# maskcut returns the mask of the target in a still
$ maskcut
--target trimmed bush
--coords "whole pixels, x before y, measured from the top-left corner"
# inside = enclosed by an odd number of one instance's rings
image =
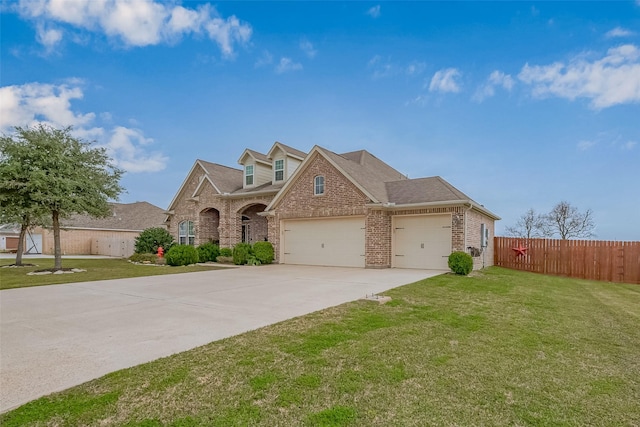
[[[253,253],[256,258],[263,264],[272,264],[274,257],[274,251],[273,246],[270,242],[266,241],[260,241],[253,244]]]
[[[247,265],[252,266],[257,266],[261,265],[261,262],[253,255],[249,255],[247,259]]]
[[[472,271],[473,267],[473,261],[472,257],[468,253],[460,251],[456,251],[451,253],[448,259],[448,265],[451,270],[455,273],[461,275],[468,275]]]
[[[223,264],[232,264],[233,262],[233,257],[231,256],[223,256],[221,255],[216,258],[216,262]]]
[[[237,243],[233,249],[233,263],[236,265],[242,265],[246,264],[249,256],[252,255],[251,249],[251,245],[247,243]]]
[[[205,243],[197,247],[199,258],[199,262],[203,263],[205,262],[216,261],[216,259],[220,254],[220,250],[218,246],[212,243]]]
[[[168,230],[162,227],[154,227],[152,228],[148,228],[142,231],[139,236],[135,240],[135,253],[151,253],[156,254],[159,246],[162,246],[166,254],[168,251],[175,242],[173,236],[168,231]]]
[[[227,257],[232,257],[233,253],[231,252],[233,252],[231,248],[220,248],[220,256]]]
[[[127,259],[132,262],[141,263],[156,263],[157,261],[157,256],[156,254],[148,253],[135,253]]]
[[[178,266],[194,264],[199,262],[199,257],[197,249],[195,247],[188,245],[174,245],[165,255],[167,265]]]

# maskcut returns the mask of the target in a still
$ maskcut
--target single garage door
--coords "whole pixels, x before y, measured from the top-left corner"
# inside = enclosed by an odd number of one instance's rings
[[[451,252],[452,228],[451,214],[443,215],[397,216],[393,218],[393,236],[394,242],[393,249],[394,255],[392,261],[395,268],[448,269],[448,257]]]
[[[341,218],[315,220],[284,220],[281,225],[283,231],[283,260],[286,264],[356,267],[365,267],[365,227],[364,217]]]

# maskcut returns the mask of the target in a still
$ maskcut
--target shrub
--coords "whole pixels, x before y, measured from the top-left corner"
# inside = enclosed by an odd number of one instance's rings
[[[135,253],[127,259],[132,262],[141,263],[156,263],[157,259],[158,258],[156,254],[148,253]]]
[[[228,257],[232,257],[232,249],[230,248],[220,248],[220,256]]]
[[[204,263],[204,262],[215,261],[220,254],[220,250],[218,246],[212,243],[205,243],[197,247],[199,258],[199,262]]]
[[[272,264],[274,257],[274,251],[273,246],[270,242],[266,241],[258,241],[253,246],[253,253],[255,257],[260,263],[265,264]]]
[[[247,243],[238,243],[233,249],[233,263],[236,265],[243,265],[247,263],[248,258],[251,254],[251,245]]]
[[[216,260],[217,262],[223,264],[232,264],[233,262],[233,257],[231,256],[223,256],[221,255],[216,258]]]
[[[165,255],[167,265],[178,266],[193,264],[197,263],[199,260],[198,252],[196,248],[192,246],[188,245],[173,245],[170,249]]]
[[[473,260],[471,256],[465,252],[460,251],[456,251],[451,253],[448,259],[448,265],[451,270],[455,273],[461,275],[468,275],[472,271],[473,267]]]
[[[247,265],[252,266],[257,266],[261,265],[261,261],[258,259],[253,255],[249,255],[247,259]]]
[[[168,230],[162,227],[154,227],[152,228],[148,228],[142,231],[139,236],[135,240],[135,253],[157,253],[158,247],[162,246],[166,254],[168,251],[175,242],[173,236],[168,231]]]

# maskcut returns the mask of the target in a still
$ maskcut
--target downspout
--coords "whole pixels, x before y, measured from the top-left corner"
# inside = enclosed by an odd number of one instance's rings
[[[468,246],[467,243],[467,214],[473,207],[473,203],[469,202],[466,203],[470,206],[465,210],[463,217],[464,225],[464,234],[463,251],[467,252],[466,251]]]

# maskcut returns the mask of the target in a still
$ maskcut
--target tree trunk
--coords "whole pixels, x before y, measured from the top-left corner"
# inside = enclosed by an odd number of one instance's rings
[[[59,212],[55,209],[52,213],[52,220],[54,239],[54,270],[62,270],[61,250],[60,233],[59,216]]]
[[[18,243],[15,264],[17,266],[22,266],[22,259],[24,251],[25,241],[25,237],[29,224],[28,217],[24,217],[21,226],[20,235]]]

